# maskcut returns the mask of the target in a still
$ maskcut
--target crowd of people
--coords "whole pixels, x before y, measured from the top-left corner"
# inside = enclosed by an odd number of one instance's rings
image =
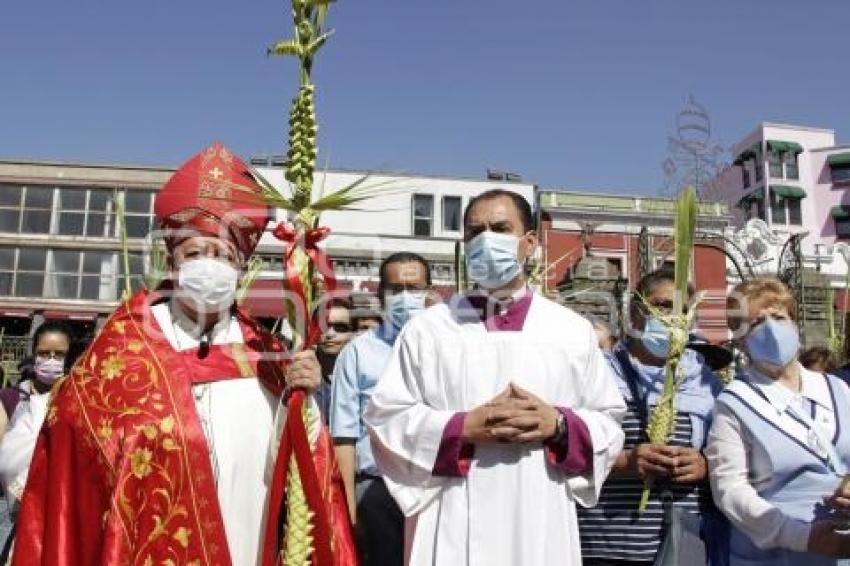
[[[474,289],[445,299],[433,291],[428,260],[411,252],[390,255],[379,268],[378,310],[361,308],[334,294],[312,313],[323,329],[316,348],[278,358],[286,346],[234,305],[238,278],[270,216],[247,167],[221,146],[212,146],[178,170],[157,197],[156,213],[168,235],[170,278],[157,292],[142,291],[119,309],[83,354],[74,336],[61,325],[46,322],[34,332],[32,358],[15,387],[0,392],[0,472],[3,557],[16,565],[70,563],[261,564],[280,551],[281,525],[268,525],[277,440],[288,416],[282,399],[295,388],[309,392],[310,438],[324,465],[337,564],[392,565],[472,564],[541,566],[550,564],[744,566],[850,564],[850,425],[850,390],[829,350],[801,351],[794,295],[776,278],[745,280],[730,293],[727,306],[732,345],[723,349],[693,335],[679,357],[662,318],[677,305],[674,275],[661,269],[639,280],[629,304],[628,328],[617,330],[601,318],[585,318],[532,291],[524,269],[538,243],[530,204],[512,192],[493,190],[471,199],[463,215],[467,269]],[[665,393],[665,369],[675,354],[677,363],[672,433],[666,444],[648,441],[647,422]],[[210,186],[237,187],[247,196],[234,222],[234,208],[210,196]],[[715,372],[732,366],[734,378],[725,384]]]

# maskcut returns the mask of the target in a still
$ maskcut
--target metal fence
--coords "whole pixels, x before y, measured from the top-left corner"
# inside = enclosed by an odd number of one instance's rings
[[[0,366],[3,370],[5,375],[4,382],[9,383],[17,383],[19,376],[18,365],[29,353],[29,348],[30,340],[29,336],[22,336],[0,335]]]

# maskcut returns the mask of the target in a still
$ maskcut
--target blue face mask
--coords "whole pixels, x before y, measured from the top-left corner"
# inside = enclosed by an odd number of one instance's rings
[[[519,241],[518,237],[512,234],[506,234],[484,231],[465,244],[467,272],[471,280],[486,289],[496,289],[507,286],[523,272],[517,256]]]
[[[746,346],[750,357],[753,362],[765,363],[784,368],[796,359],[799,348],[799,334],[796,326],[791,320],[776,320],[768,318],[763,322],[757,325],[749,334],[746,339]]]
[[[655,317],[650,317],[646,322],[641,338],[641,342],[645,349],[658,358],[665,358],[669,355],[670,343],[669,333],[666,327]]]
[[[385,299],[385,304],[386,318],[396,333],[413,317],[425,309],[425,292],[418,292],[405,291],[391,295],[387,295]]]

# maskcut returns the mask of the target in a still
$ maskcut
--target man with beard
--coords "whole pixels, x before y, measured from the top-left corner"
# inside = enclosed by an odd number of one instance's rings
[[[603,482],[623,445],[623,433],[618,424],[625,405],[608,371],[590,323],[572,311],[533,293],[526,281],[524,264],[538,245],[531,208],[522,196],[505,190],[491,190],[472,199],[464,214],[464,229],[467,270],[478,289],[426,310],[407,324],[398,338],[388,365],[379,380],[365,414],[376,464],[407,520],[407,564],[414,566],[437,564],[503,566],[581,565],[575,504],[594,505]]]

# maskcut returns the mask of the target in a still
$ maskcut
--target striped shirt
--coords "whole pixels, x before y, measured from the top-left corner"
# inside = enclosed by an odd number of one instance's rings
[[[660,495],[663,490],[670,489],[675,505],[699,514],[713,505],[707,480],[698,484],[675,484],[667,482],[656,482],[645,510],[639,514],[637,510],[643,486],[643,481],[635,477],[609,477],[602,489],[597,506],[592,508],[577,508],[583,558],[602,558],[612,560],[653,561],[661,543],[663,534],[663,511]],[[645,439],[634,404],[628,401],[627,410],[622,425],[625,435],[624,448],[632,448]],[[690,416],[685,413],[678,413],[670,445],[681,446],[691,446],[692,426]]]

